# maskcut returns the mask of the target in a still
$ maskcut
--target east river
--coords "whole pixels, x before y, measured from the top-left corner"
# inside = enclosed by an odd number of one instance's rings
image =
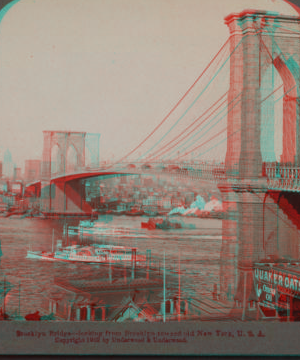
[[[119,245],[137,247],[138,254],[146,254],[147,250],[151,250],[151,260],[162,268],[165,255],[165,267],[167,275],[166,288],[171,281],[178,281],[179,272],[181,291],[188,293],[193,298],[211,298],[214,284],[218,283],[220,274],[220,260],[222,221],[215,219],[181,218],[184,223],[194,228],[190,229],[166,230],[153,230],[141,229],[141,221],[147,221],[147,217],[109,216],[99,216],[99,220],[105,222],[106,226],[114,228],[123,227],[129,228],[133,236],[95,235],[91,237],[74,235],[68,237],[68,243],[93,243]],[[107,275],[108,270],[107,265],[97,264],[50,262],[37,259],[26,259],[28,248],[38,251],[51,251],[53,244],[53,228],[54,230],[54,249],[60,239],[66,246],[66,237],[63,233],[63,229],[66,224],[63,220],[45,220],[30,218],[25,219],[13,218],[0,218],[0,236],[2,252],[0,274],[1,278],[13,285],[6,298],[5,308],[8,315],[20,311],[21,317],[41,309],[42,301],[53,286],[55,278],[74,278],[79,277],[83,274],[91,279]],[[123,272],[117,267],[113,272],[113,278],[123,277]],[[68,226],[77,226],[80,220],[68,220]]]

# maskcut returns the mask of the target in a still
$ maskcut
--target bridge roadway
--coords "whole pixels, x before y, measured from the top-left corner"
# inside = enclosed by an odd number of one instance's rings
[[[167,164],[157,163],[146,165],[138,163],[131,163],[129,164],[118,164],[108,167],[90,168],[69,174],[57,174],[51,178],[51,184],[61,180],[69,181],[78,178],[85,178],[104,175],[158,175],[169,175],[176,179],[188,178],[192,180],[200,180],[210,182],[217,184],[221,182],[229,182],[237,185],[241,180],[238,175],[234,175],[226,174],[226,169],[224,164],[201,163],[195,164],[185,164],[169,163]],[[289,165],[264,163],[262,171],[262,178],[266,180],[266,189],[278,191],[300,192],[300,167],[296,167]]]

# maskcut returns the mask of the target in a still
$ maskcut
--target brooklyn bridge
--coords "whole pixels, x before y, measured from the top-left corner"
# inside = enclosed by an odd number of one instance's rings
[[[100,134],[84,132],[43,130],[42,174],[40,180],[26,186],[36,189],[43,214],[67,218],[69,214],[80,216],[93,214],[93,209],[86,197],[85,181],[96,178],[150,175],[170,177],[175,181],[193,181],[200,188],[206,183],[218,191],[222,199],[222,234],[218,274],[218,286],[213,294],[215,310],[221,309],[226,319],[254,320],[260,318],[283,318],[291,321],[300,319],[300,255],[299,251],[300,215],[300,16],[282,15],[268,11],[246,10],[238,13],[231,13],[224,19],[230,35],[202,72],[157,125],[143,138],[137,139],[137,145],[119,159],[106,163],[100,161]],[[69,321],[74,312],[76,320],[102,319],[114,321],[123,311],[119,305],[104,304],[104,297],[111,291],[126,293],[128,286],[136,287],[136,292],[130,300],[131,304],[149,284],[161,292],[163,282],[163,295],[159,295],[162,307],[156,321],[166,320],[166,312],[180,320],[182,299],[186,315],[189,303],[181,298],[180,273],[178,269],[178,295],[166,301],[165,272],[164,279],[149,279],[151,252],[147,249],[147,265],[142,280],[136,278],[135,268],[130,268],[132,283],[127,282],[128,269],[116,269],[125,278],[113,283],[110,262],[106,282],[71,279],[68,284],[62,277],[57,281],[58,287],[65,290],[64,297],[56,292],[49,297],[50,311],[56,315],[59,301],[65,301],[64,310]],[[93,288],[93,294],[88,296],[91,303],[86,304],[86,283]],[[3,288],[4,309],[1,316],[5,319],[5,291],[11,291]],[[1,18],[17,0],[2,11]],[[154,319],[144,309],[142,316]],[[221,155],[218,160],[214,160],[218,150]],[[70,273],[78,271],[70,266]],[[20,285],[19,281],[19,313],[20,309]],[[99,287],[104,294],[99,295]],[[18,260],[14,259],[16,268]]]
[[[222,238],[220,278],[220,297],[225,298],[229,288],[234,292],[235,307],[241,309],[243,318],[251,311],[258,295],[253,284],[253,263],[270,262],[274,259],[283,259],[290,263],[299,261],[300,201],[300,67],[300,18],[295,16],[284,16],[269,12],[247,10],[229,15],[224,19],[229,29],[229,38],[196,80],[156,128],[132,150],[120,159],[109,164],[99,166],[99,135],[81,132],[44,131],[43,168],[41,197],[44,212],[61,214],[76,213],[92,213],[91,206],[85,201],[83,180],[95,177],[153,174],[158,175],[164,173],[176,179],[192,179],[200,184],[209,181],[221,192],[223,209],[227,216],[222,221]],[[209,154],[225,142],[227,151],[222,162],[202,161],[204,154]],[[164,126],[164,134],[156,142],[143,149]],[[211,90],[221,96],[209,101],[205,96]],[[278,104],[281,104],[282,112],[281,126],[277,125]],[[199,114],[196,106],[201,100],[205,109]],[[175,114],[179,115],[177,120],[166,126],[167,122]],[[87,154],[90,158],[89,166],[85,165]],[[285,290],[296,291],[290,284]],[[185,124],[183,120],[192,114]]]

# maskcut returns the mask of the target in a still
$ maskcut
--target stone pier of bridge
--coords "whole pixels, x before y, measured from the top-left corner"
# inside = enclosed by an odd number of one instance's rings
[[[243,307],[256,300],[252,285],[252,279],[253,263],[260,260],[263,253],[263,244],[261,240],[263,232],[263,202],[267,188],[263,181],[259,183],[255,181],[248,180],[237,183],[231,183],[227,182],[219,185],[219,189],[222,195],[223,209],[226,214],[226,218],[222,220],[222,238],[220,274],[220,291],[223,298],[228,298],[228,294],[231,292],[233,300]]]
[[[85,182],[81,179],[67,180],[63,177],[51,181],[43,185],[42,190],[41,198],[42,198],[41,204],[43,212],[49,213],[53,215],[57,214],[64,215],[72,214],[81,215],[92,214],[92,208],[89,203],[85,201]]]
[[[69,181],[62,180],[60,181],[56,181],[51,184],[50,188],[51,192],[50,199],[50,211],[59,213],[63,214],[72,213],[78,214],[83,213],[92,213],[92,209],[90,205],[85,201],[85,193],[84,182],[80,179],[73,180]]]
[[[217,185],[222,195],[223,207],[226,217],[222,221],[222,241],[220,259],[220,298],[233,300],[233,307],[241,308],[244,319],[248,310],[257,299],[253,283],[253,264],[261,261],[270,262],[280,259],[293,262],[299,260],[300,218],[300,208],[295,210],[284,192],[270,192],[264,179],[257,181],[248,179],[233,183],[225,182]],[[293,199],[297,198],[300,205],[300,195],[294,194]]]

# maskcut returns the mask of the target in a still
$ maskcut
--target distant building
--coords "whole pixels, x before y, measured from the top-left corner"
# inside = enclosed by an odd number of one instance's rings
[[[184,199],[175,197],[174,196],[171,200],[172,207],[179,207],[184,205],[185,203]]]
[[[127,184],[127,176],[124,176],[120,178],[120,184]]]
[[[141,177],[140,176],[136,178],[134,178],[134,184],[137,185],[141,185]]]
[[[11,181],[9,186],[10,192],[16,195],[20,195],[21,196],[23,191],[22,182],[20,181]]]
[[[17,167],[15,167],[14,170],[14,180],[21,180],[21,168]]]
[[[27,181],[32,182],[30,181],[40,180],[41,174],[41,160],[25,160],[25,170],[24,179]]]
[[[0,179],[2,176],[2,161],[0,161]]]
[[[143,200],[143,205],[146,206],[151,206],[156,205],[157,207],[157,202],[158,200],[156,196],[150,195],[152,196],[150,196],[146,199]]]
[[[14,165],[12,160],[12,156],[9,150],[10,149],[7,149],[4,154],[3,165],[3,176],[7,178],[12,179],[14,174]]]
[[[148,188],[153,187],[154,183],[152,178],[145,178],[144,181],[144,186]]]
[[[7,185],[8,182],[4,180],[3,180],[1,181],[0,182],[0,194],[6,193],[8,189],[8,185],[7,187],[8,183]]]
[[[170,197],[163,197],[165,198],[160,198],[158,201],[158,206],[161,207],[165,209],[170,209],[171,207],[171,201]]]
[[[190,206],[193,201],[194,203],[195,197],[193,192],[187,192],[185,193],[185,197],[186,201],[185,202],[187,206]]]

